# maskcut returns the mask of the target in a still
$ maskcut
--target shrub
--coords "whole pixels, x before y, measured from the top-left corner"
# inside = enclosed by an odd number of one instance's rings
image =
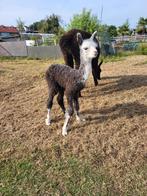
[[[140,54],[147,55],[147,43],[140,43],[137,48],[136,52],[138,53],[136,54]]]

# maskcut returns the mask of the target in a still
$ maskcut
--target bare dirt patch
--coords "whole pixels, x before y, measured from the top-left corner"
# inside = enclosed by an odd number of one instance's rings
[[[92,78],[87,82],[87,86],[82,93],[83,96],[80,101],[81,114],[86,118],[86,122],[79,124],[73,120],[68,136],[64,138],[61,134],[61,128],[63,124],[64,117],[55,99],[52,111],[52,117],[53,121],[51,127],[45,126],[46,110],[46,103],[48,91],[44,75],[46,69],[51,62],[40,60],[24,60],[4,61],[0,62],[0,133],[1,159],[5,159],[12,156],[21,157],[25,154],[30,154],[37,149],[51,153],[54,148],[54,156],[64,157],[71,154],[82,159],[89,159],[94,166],[107,168],[111,176],[115,178],[117,186],[121,189],[124,179],[129,183],[123,176],[129,175],[129,171],[132,170],[145,163],[147,159],[147,82],[147,56],[130,56],[121,61],[104,63],[102,66],[102,79],[97,87],[94,87]]]

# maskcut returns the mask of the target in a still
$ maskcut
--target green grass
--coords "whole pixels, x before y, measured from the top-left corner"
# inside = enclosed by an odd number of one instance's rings
[[[112,180],[107,171],[102,167],[95,167],[89,162],[85,160],[80,160],[72,156],[65,158],[61,158],[60,153],[55,152],[55,156],[50,159],[48,155],[44,152],[36,151],[29,156],[22,159],[9,159],[1,161],[0,166],[0,193],[5,196],[22,195],[20,196],[27,195],[79,195],[99,195],[103,196],[108,195],[121,195],[121,194],[130,196],[133,195],[137,196],[141,195],[145,195],[145,184],[144,184],[147,172],[147,168],[143,167],[134,170],[127,173],[123,181],[124,186],[120,190],[116,185],[115,180],[115,176]],[[58,149],[54,147],[53,151],[58,151]]]
[[[147,55],[147,43],[140,43],[138,47],[137,46],[136,54],[138,54]]]
[[[105,63],[110,62],[114,62],[121,61],[125,60],[125,56],[114,55],[110,56],[104,56],[106,57],[102,56],[101,59],[103,59]]]
[[[43,61],[41,60],[46,61],[52,61],[57,60],[63,62],[64,62],[63,59],[64,58],[57,58],[59,59],[55,58],[50,58],[52,57],[48,58],[44,58],[32,57],[22,57],[8,56],[0,56],[0,60],[2,63],[2,61],[6,62],[7,61],[19,61],[23,60],[21,61],[26,60],[39,60]]]
[[[126,57],[134,55],[147,55],[147,50],[143,50],[143,52],[139,50],[135,50],[137,51],[128,51],[120,52],[116,55],[102,56],[101,55],[101,59],[103,59],[105,63],[108,62],[114,62],[121,61],[125,60],[125,56]]]
[[[138,50],[130,51],[125,51],[119,52],[119,53],[115,55],[113,55],[103,56],[102,54],[101,58],[102,60],[103,58],[104,62],[115,62],[125,60],[125,57],[135,55],[147,55],[147,48],[145,44],[140,45],[142,44],[140,44],[138,48],[136,49]],[[8,61],[23,60],[41,60],[41,58],[25,57],[10,57],[0,56],[0,61]],[[45,58],[47,59],[43,59],[47,61],[54,60],[58,60],[62,62],[63,64],[64,62],[62,58],[58,59],[50,58]]]
[[[4,61],[11,61],[26,60],[40,60],[42,59],[37,58],[27,57],[14,57],[4,56],[0,56],[0,60],[1,62]],[[126,54],[119,54],[117,55],[105,56],[105,57],[103,56],[100,58],[104,59],[105,62],[111,61],[115,61],[113,62],[117,61],[122,60],[124,56],[125,58]],[[54,59],[49,58],[49,59],[47,58],[42,60],[48,60],[49,61]],[[63,64],[64,62],[62,58],[60,59],[56,59],[62,62]]]
[[[22,57],[8,56],[0,56],[0,61],[6,61],[9,60],[7,61],[13,60],[11,61],[16,60],[23,60],[28,58],[26,57]]]
[[[1,182],[0,192],[4,195],[11,195],[9,196],[16,195],[43,195],[47,194],[56,195],[112,195],[114,191],[114,184],[112,180],[105,174],[99,169],[94,169],[91,165],[86,162],[81,161],[74,157],[72,157],[65,159],[56,159],[50,160],[40,152],[38,155],[36,154],[31,157],[22,160],[12,159],[5,160],[1,162],[0,173],[0,178]]]

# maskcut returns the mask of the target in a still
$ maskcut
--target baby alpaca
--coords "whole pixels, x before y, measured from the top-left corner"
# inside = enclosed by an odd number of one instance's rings
[[[47,104],[48,111],[47,115],[46,124],[50,125],[51,120],[50,119],[50,114],[53,102],[53,98],[57,93],[57,100],[62,110],[65,114],[65,119],[64,124],[62,130],[62,134],[63,136],[67,135],[67,132],[69,121],[75,109],[76,118],[79,122],[80,121],[79,112],[79,104],[78,100],[80,91],[85,87],[85,83],[88,79],[89,75],[92,71],[92,59],[96,57],[98,54],[97,48],[98,46],[97,42],[95,42],[95,37],[97,32],[94,32],[89,39],[83,39],[81,34],[77,32],[77,41],[79,45],[80,51],[80,68],[78,69],[73,69],[70,67],[66,65],[55,64],[50,66],[46,72],[46,79],[48,84],[49,92],[49,96]],[[67,110],[65,110],[63,98],[64,94],[66,95],[68,107]]]

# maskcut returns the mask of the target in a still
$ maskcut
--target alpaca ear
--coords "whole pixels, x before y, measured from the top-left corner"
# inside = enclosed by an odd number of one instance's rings
[[[97,31],[96,31],[91,35],[90,39],[94,40],[95,38],[96,40]]]
[[[79,45],[81,45],[83,41],[83,39],[81,33],[77,33],[77,41]]]

